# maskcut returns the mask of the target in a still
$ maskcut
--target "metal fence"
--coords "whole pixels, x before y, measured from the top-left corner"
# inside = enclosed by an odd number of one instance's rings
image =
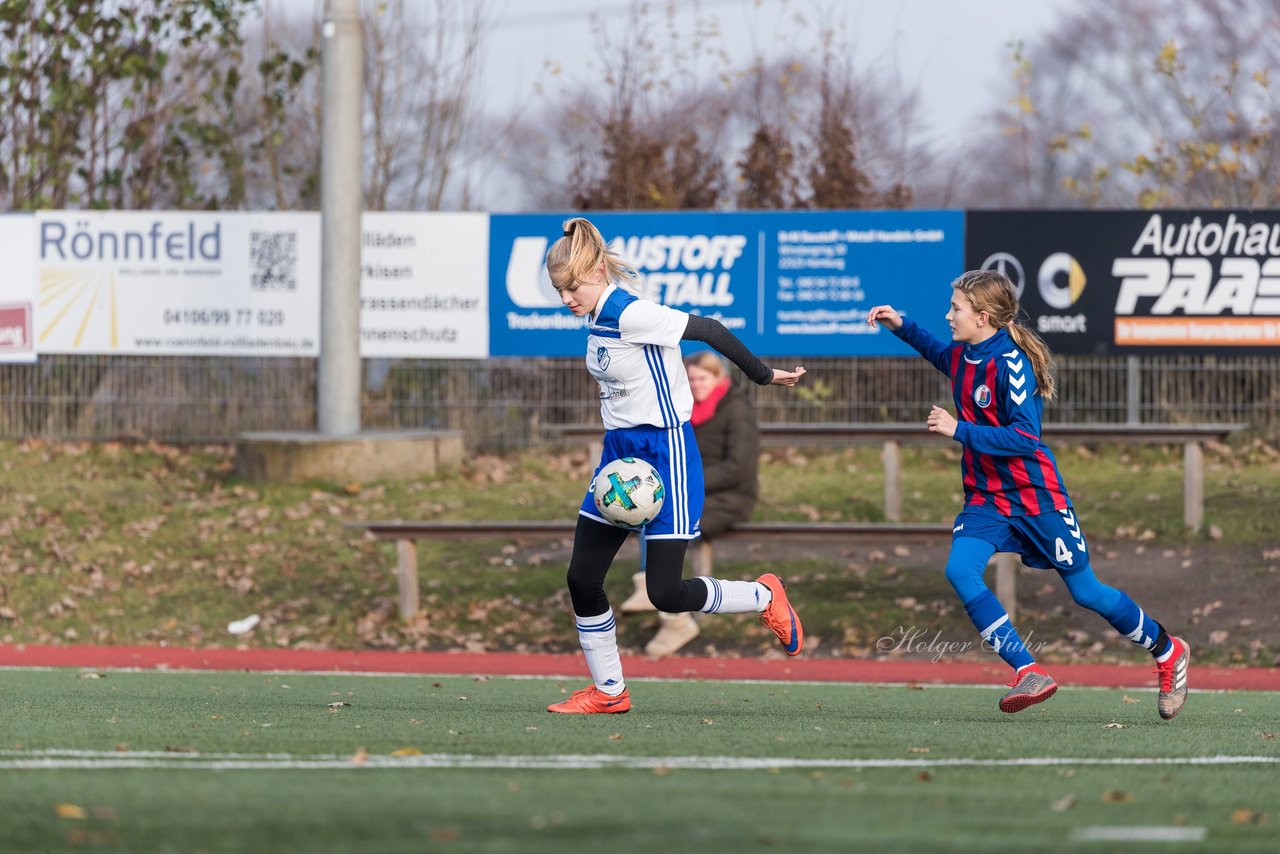
[[[226,442],[250,431],[314,431],[317,367],[315,359],[67,356],[43,356],[37,364],[0,364],[0,437],[69,440],[129,439],[187,443]],[[463,430],[473,451],[500,452],[558,442],[557,426],[598,420],[595,387],[580,358],[497,358],[486,360],[365,360],[361,426],[370,431],[436,429]],[[1046,406],[1046,420],[1063,423],[1136,421],[1153,423],[1243,422],[1263,437],[1280,436],[1280,357],[1079,357],[1059,357],[1059,399]],[[947,380],[919,357],[872,358],[770,359],[776,365],[804,364],[810,372],[797,389],[751,388],[761,421],[777,422],[888,422],[921,419],[930,405],[951,403]]]

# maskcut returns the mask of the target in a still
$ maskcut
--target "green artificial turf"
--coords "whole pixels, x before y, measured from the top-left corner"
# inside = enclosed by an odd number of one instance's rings
[[[1275,738],[1276,692],[1194,693],[1175,722],[1159,720],[1152,691],[1063,688],[1051,701],[1013,716],[995,710],[1000,687],[910,687],[814,684],[632,681],[633,712],[624,716],[550,716],[544,707],[580,684],[544,679],[288,674],[6,670],[0,676],[7,711],[0,735],[0,851],[509,851],[636,850],[657,845],[674,850],[1131,850],[1132,844],[1072,841],[1089,827],[1142,826],[1204,828],[1203,840],[1174,850],[1270,851],[1280,839],[1273,781],[1280,775],[1280,741]],[[1164,761],[1257,756],[1263,761],[1196,764]],[[1055,760],[1056,764],[1016,765],[1013,760]]]

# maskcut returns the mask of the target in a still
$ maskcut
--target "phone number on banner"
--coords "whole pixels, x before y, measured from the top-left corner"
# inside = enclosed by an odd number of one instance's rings
[[[250,308],[216,309],[168,308],[163,311],[163,323],[170,325],[201,326],[283,326],[285,322],[285,312],[280,309],[254,309]]]

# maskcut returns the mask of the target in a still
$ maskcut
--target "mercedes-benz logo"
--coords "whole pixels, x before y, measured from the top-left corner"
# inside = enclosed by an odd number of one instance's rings
[[[998,252],[991,255],[981,264],[980,269],[985,270],[993,270],[1004,274],[1011,282],[1018,298],[1021,299],[1025,284],[1025,279],[1023,267],[1016,257],[1006,252]]]

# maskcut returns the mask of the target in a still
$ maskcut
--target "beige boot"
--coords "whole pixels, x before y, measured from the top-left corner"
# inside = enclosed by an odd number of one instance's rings
[[[645,652],[649,657],[660,658],[675,653],[700,633],[700,628],[692,613],[660,613],[661,626],[658,632],[645,647]]]
[[[651,602],[647,594],[646,573],[640,572],[634,574],[633,579],[635,588],[632,594],[620,605],[618,610],[622,613],[633,613],[657,610]]]

